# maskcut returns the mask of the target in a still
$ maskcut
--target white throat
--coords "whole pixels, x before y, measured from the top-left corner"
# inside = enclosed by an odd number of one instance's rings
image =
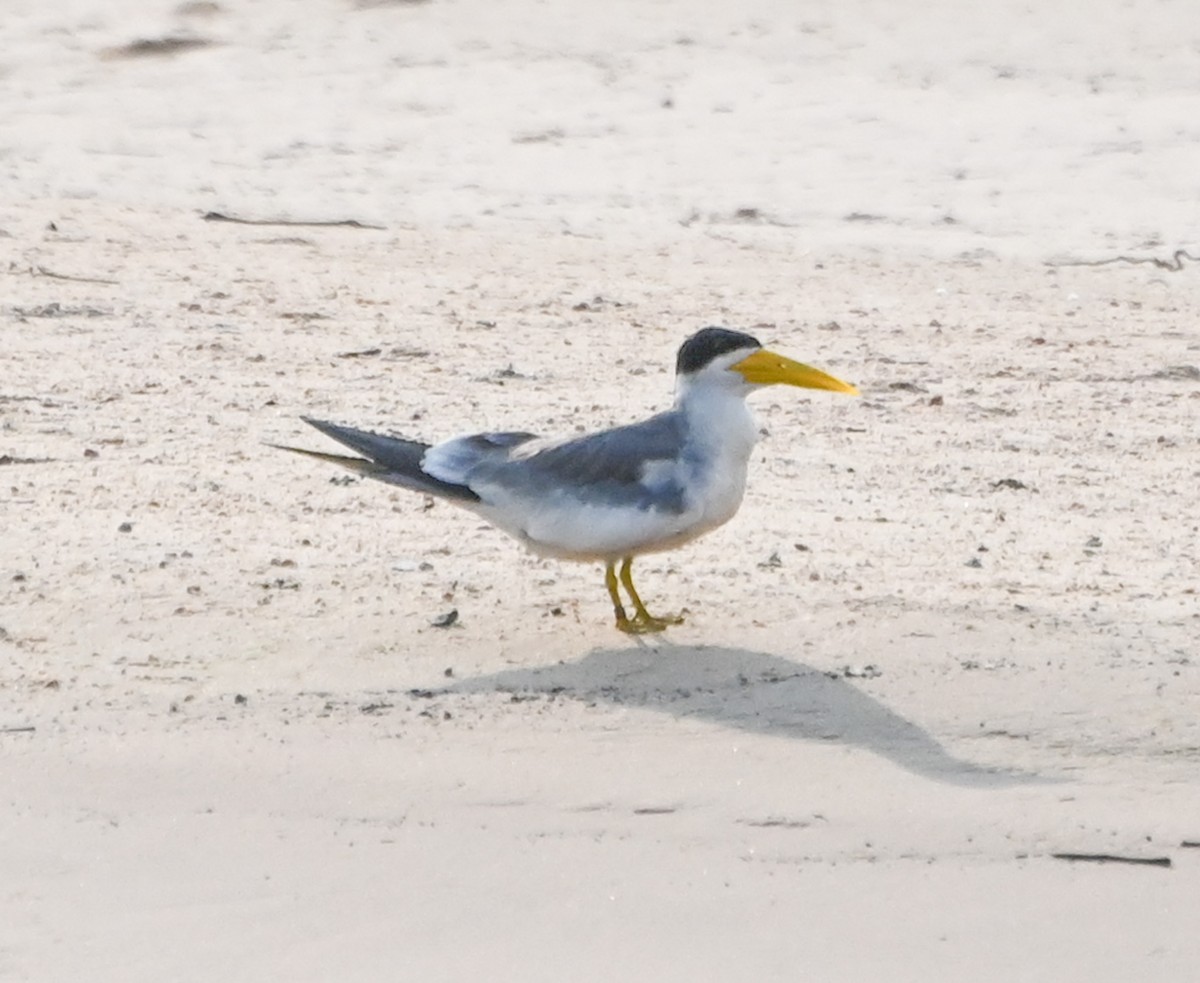
[[[729,386],[709,383],[689,384],[681,384],[677,394],[676,405],[688,422],[688,441],[711,451],[729,453],[747,460],[757,440],[757,425],[745,399],[746,391],[738,391]]]
[[[729,384],[729,379],[700,378],[681,380],[675,407],[686,419],[685,466],[690,473],[689,483],[694,491],[693,507],[697,533],[721,525],[736,513],[744,493],[749,459],[758,436],[756,422],[744,398],[749,388]]]

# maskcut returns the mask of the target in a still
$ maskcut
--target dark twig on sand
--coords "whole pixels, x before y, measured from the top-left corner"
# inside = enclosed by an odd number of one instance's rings
[[[111,279],[63,274],[50,270],[43,266],[33,266],[23,269],[15,269],[15,265],[9,269],[9,273],[23,273],[35,277],[40,276],[65,281],[111,285],[117,285],[118,281]]]
[[[259,226],[314,227],[343,227],[384,231],[384,226],[367,224],[354,219],[338,220],[315,220],[311,221],[278,219],[249,219],[225,214],[220,212],[210,211],[202,216],[203,220],[207,221]]]
[[[1154,257],[1134,257],[1122,255],[1101,260],[1071,260],[1047,263],[1051,266],[1100,266],[1118,263],[1126,263],[1134,265],[1147,264],[1172,272],[1181,272],[1184,267],[1184,260],[1195,262],[1200,262],[1200,256],[1193,255],[1182,249],[1177,249],[1171,258],[1166,260]]]
[[[1166,867],[1172,867],[1172,862],[1169,857],[1134,857],[1099,853],[1095,854],[1087,853],[1052,853],[1051,858],[1075,862],[1119,863],[1124,864]]]
[[[170,55],[202,49],[211,46],[214,42],[205,38],[174,35],[156,38],[141,38],[124,45],[108,49],[101,54],[105,59],[136,58]]]
[[[50,458],[31,458],[21,457],[4,454],[0,456],[0,466],[17,465],[24,465],[45,463],[49,463],[54,460]]]

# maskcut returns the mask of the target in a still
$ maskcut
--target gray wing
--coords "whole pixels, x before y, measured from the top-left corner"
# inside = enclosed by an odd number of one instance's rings
[[[336,463],[369,477],[464,504],[491,504],[498,498],[519,498],[533,503],[566,498],[586,504],[600,504],[683,513],[685,490],[681,477],[687,452],[682,415],[669,411],[639,423],[567,440],[545,441],[528,432],[483,433],[452,439],[436,445],[382,435],[309,418],[302,419],[318,430],[364,456],[356,458],[285,447],[281,448]]]
[[[529,435],[503,448],[499,447],[481,456],[460,479],[486,502],[495,493],[529,499],[565,497],[584,503],[631,507],[681,513],[684,509],[684,489],[681,479],[681,458],[686,450],[682,416],[669,411],[639,423],[563,441],[529,443]],[[515,435],[482,435],[472,440],[504,438]]]

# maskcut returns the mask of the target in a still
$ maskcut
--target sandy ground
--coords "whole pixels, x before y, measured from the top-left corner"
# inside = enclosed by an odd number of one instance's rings
[[[0,979],[42,981],[478,980],[1193,980],[1200,962],[1200,464],[1200,266],[1099,261],[1197,255],[1200,25],[1189,2],[1061,3],[1033,15],[1021,3],[628,3],[116,2],[8,0],[0,27],[0,338]],[[862,399],[772,389],[753,398],[764,432],[741,514],[688,549],[642,561],[640,586],[659,608],[689,610],[686,626],[642,645],[616,634],[598,569],[536,560],[468,514],[267,449],[265,441],[327,446],[299,413],[431,438],[487,427],[565,433],[629,420],[669,403],[675,347],[704,323],[728,323],[861,385]],[[229,224],[202,219],[210,210],[246,218],[357,222],[379,228]],[[1163,864],[1068,862],[1059,853],[1102,854]]]

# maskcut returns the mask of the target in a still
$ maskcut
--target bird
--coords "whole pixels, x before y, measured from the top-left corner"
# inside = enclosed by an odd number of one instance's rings
[[[635,557],[677,548],[721,526],[736,514],[744,496],[749,459],[759,433],[745,398],[755,390],[775,384],[857,395],[856,386],[767,349],[752,335],[728,327],[705,327],[688,337],[677,350],[674,406],[641,422],[565,438],[548,438],[524,431],[488,432],[457,436],[435,444],[367,431],[303,416],[301,420],[358,455],[350,456],[277,444],[270,446],[342,466],[358,474],[447,501],[477,514],[540,556],[602,564],[618,631],[636,635],[659,632],[683,621],[681,615],[652,615],[633,584],[632,565]],[[621,588],[633,610],[628,612]]]

